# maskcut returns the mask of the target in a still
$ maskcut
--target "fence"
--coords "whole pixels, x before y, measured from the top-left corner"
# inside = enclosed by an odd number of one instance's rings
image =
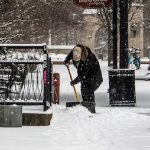
[[[45,110],[50,107],[51,103],[52,96],[52,69],[51,60],[48,56],[47,49],[46,45],[42,44],[0,44],[0,105],[9,105],[13,104],[22,105],[43,105]]]

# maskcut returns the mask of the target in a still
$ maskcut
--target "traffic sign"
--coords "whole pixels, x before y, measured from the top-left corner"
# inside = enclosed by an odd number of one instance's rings
[[[104,7],[108,6],[112,4],[112,0],[73,0],[74,4],[80,7],[85,8],[89,8],[91,9],[94,8],[92,9]]]

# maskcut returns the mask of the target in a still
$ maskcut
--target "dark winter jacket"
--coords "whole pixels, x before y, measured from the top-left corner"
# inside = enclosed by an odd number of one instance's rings
[[[81,88],[83,83],[85,85],[87,86],[88,84],[88,87],[93,89],[95,91],[100,85],[103,81],[102,75],[99,63],[96,57],[91,51],[89,48],[86,48],[86,49],[88,53],[88,54],[85,60],[83,60],[81,59],[77,65],[77,62],[76,62],[72,60],[73,56],[73,51],[70,52],[66,58],[64,62],[66,63],[70,61],[71,59],[73,62],[73,63],[77,69],[78,76],[73,80],[74,84],[78,84],[76,83],[81,82]]]

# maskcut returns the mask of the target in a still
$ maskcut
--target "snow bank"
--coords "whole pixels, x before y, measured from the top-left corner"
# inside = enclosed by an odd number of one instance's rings
[[[61,54],[49,53],[49,57],[50,56],[52,61],[64,61],[67,55],[65,54]]]

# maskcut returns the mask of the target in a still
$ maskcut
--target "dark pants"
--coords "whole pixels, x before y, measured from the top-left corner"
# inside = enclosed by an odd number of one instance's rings
[[[83,101],[81,103],[83,106],[87,108],[90,112],[95,113],[95,100],[94,89],[92,87],[90,82],[81,82],[81,93]]]

